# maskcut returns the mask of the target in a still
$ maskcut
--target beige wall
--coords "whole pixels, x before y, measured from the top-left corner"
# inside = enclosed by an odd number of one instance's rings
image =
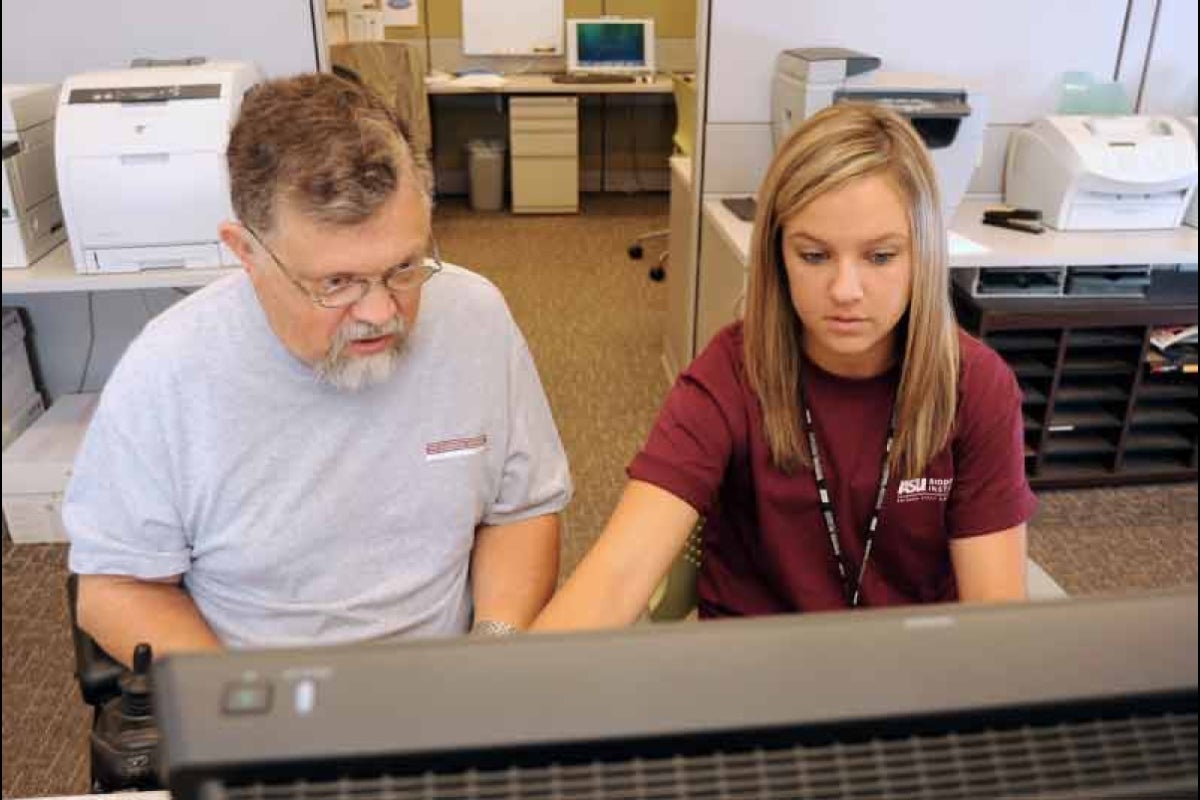
[[[655,21],[656,35],[660,38],[691,38],[695,36],[697,6],[696,0],[605,0],[604,14],[631,17],[652,17]]]
[[[655,19],[656,33],[661,38],[692,38],[695,32],[697,5],[696,0],[565,0],[565,18],[597,16],[604,14],[633,17],[650,17]],[[388,39],[432,38],[462,38],[462,17],[460,0],[428,0],[422,10],[426,12],[420,26],[403,28],[391,27],[384,29]]]

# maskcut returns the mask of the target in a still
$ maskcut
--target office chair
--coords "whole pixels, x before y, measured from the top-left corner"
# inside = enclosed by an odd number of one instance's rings
[[[120,694],[119,679],[126,671],[125,667],[110,656],[86,633],[79,626],[77,620],[78,576],[70,573],[66,584],[75,660],[75,673],[83,701],[93,707],[94,717],[105,702]]]
[[[391,106],[400,124],[401,131],[408,143],[418,170],[431,197],[434,193],[435,183],[432,155],[432,131],[423,60],[418,49],[407,43],[395,41],[365,41],[336,44],[330,47],[331,61],[335,74],[358,81],[375,92]]]
[[[135,671],[130,671],[110,656],[77,624],[78,576],[69,574],[66,585],[76,666],[75,673],[83,700],[93,709],[89,733],[90,777],[90,792],[94,794],[132,790],[153,790],[165,788],[159,783],[155,767],[160,736],[152,716],[148,673],[152,654],[148,644],[139,645],[135,654]]]
[[[696,89],[693,76],[672,75],[673,92],[677,117],[673,141],[676,153],[690,157],[692,153],[695,127]],[[669,237],[670,228],[655,230],[642,234],[635,238],[628,248],[628,256],[634,260],[640,260],[644,254],[644,244],[652,240]],[[648,273],[649,278],[657,283],[665,279],[665,266],[670,251],[664,251],[659,257],[657,264]]]

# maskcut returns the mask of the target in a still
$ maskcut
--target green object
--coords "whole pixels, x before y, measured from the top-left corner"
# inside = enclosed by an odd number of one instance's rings
[[[1059,110],[1060,114],[1099,115],[1123,115],[1132,113],[1132,105],[1122,84],[1115,82],[1098,82],[1090,72],[1072,71],[1063,74]]]
[[[668,573],[657,587],[648,604],[648,611],[650,619],[655,622],[665,622],[682,620],[697,607],[697,580],[702,559],[702,538],[703,520],[699,520],[694,527],[681,551],[677,556]]]

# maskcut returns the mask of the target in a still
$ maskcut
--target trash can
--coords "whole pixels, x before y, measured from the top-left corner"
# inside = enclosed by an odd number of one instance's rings
[[[480,211],[498,211],[504,208],[503,193],[504,185],[505,143],[501,140],[491,140],[475,139],[468,143],[468,165],[470,185],[470,204],[472,209]]]

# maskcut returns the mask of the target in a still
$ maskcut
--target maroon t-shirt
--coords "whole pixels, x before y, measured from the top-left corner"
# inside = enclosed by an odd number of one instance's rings
[[[706,518],[699,588],[700,616],[756,615],[846,608],[841,581],[820,511],[814,474],[803,467],[788,475],[771,466],[760,409],[744,370],[741,322],[722,330],[673,386],[645,446],[628,468],[629,477],[659,486],[690,504]],[[1037,504],[1025,478],[1021,396],[1013,373],[995,352],[962,332],[958,409],[951,440],[916,481],[891,477],[862,588],[862,603],[866,607],[956,600],[957,592],[949,555],[949,540],[1008,529],[1031,519]],[[864,551],[864,532],[875,504],[888,424],[899,381],[899,367],[870,380],[837,377],[804,360],[805,383],[838,524],[841,546],[855,576]]]

